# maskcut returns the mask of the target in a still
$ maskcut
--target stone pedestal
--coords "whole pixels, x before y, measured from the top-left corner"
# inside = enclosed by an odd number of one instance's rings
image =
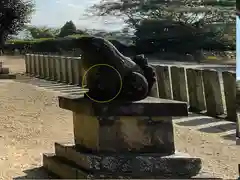
[[[48,170],[57,175],[58,177],[67,179],[72,178],[76,179],[83,178],[156,178],[190,178],[197,175],[201,169],[201,159],[196,157],[191,157],[188,155],[175,151],[172,116],[188,116],[187,103],[181,102],[150,97],[143,100],[135,102],[127,102],[113,101],[109,103],[94,103],[83,95],[75,96],[71,95],[59,97],[59,106],[64,109],[73,111],[74,137],[75,144],[61,143],[55,143],[55,154],[43,154],[43,166]]]
[[[9,68],[3,67],[3,62],[0,62],[0,79],[15,79],[16,77],[16,75],[15,74],[11,74],[9,70]]]

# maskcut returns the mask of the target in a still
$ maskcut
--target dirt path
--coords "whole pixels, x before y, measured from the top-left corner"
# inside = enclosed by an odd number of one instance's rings
[[[21,77],[22,82],[18,82],[11,80],[1,80],[0,83],[0,178],[5,180],[27,175],[24,171],[41,166],[42,160],[42,153],[47,152],[53,152],[53,143],[57,141],[64,142],[71,141],[73,137],[72,130],[72,113],[68,111],[58,108],[57,99],[58,93],[42,89],[28,83],[30,79]],[[235,145],[235,141],[223,139],[219,134],[202,132],[198,131],[196,127],[179,126],[176,120],[175,129],[175,136],[176,146],[179,151],[187,152],[192,155],[201,157],[203,161],[203,169],[210,172],[215,176],[227,179],[236,179],[238,174],[237,169],[237,164],[240,163],[240,147]],[[3,60],[5,65],[10,67],[13,72],[24,72],[24,62],[18,59],[13,59],[7,60],[0,57],[0,61]],[[31,178],[36,177],[38,172],[33,175],[27,176]],[[181,119],[178,121],[187,121]]]

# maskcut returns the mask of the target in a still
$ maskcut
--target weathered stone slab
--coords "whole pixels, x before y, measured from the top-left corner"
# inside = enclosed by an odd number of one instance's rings
[[[49,70],[50,80],[54,81],[52,80],[54,80],[54,75],[55,77],[54,72],[54,63],[55,65],[53,56],[48,56],[49,64]]]
[[[204,70],[203,73],[203,78],[205,97],[206,101],[207,113],[209,116],[215,117],[219,115],[224,114],[223,103],[222,98],[223,100],[220,84],[218,72],[214,70]]]
[[[83,112],[87,115],[98,116],[152,116],[187,116],[188,114],[187,107],[187,103],[183,102],[165,99],[156,98],[152,97],[148,97],[140,101],[132,102],[124,102],[115,100],[111,102],[107,103],[96,103],[90,100],[83,94],[78,95],[74,95],[59,96],[59,106],[64,109],[70,110],[74,112],[79,112],[79,113]],[[84,110],[83,106],[87,107],[91,107],[91,110],[89,112]],[[83,91],[87,92],[87,89],[83,89],[82,93]]]
[[[200,112],[206,109],[204,93],[203,82],[202,74],[202,70],[196,69],[186,69],[187,77],[188,90],[189,98],[190,111],[195,112]]]
[[[45,56],[46,66],[46,78],[44,79],[50,80],[52,75],[51,74],[51,57],[47,55]]]
[[[29,74],[30,72],[30,55],[28,54],[26,54],[24,60],[25,58],[25,64],[26,74]],[[1,68],[1,64],[0,66]]]
[[[77,179],[78,177],[78,172],[79,170],[75,167],[63,162],[56,157],[55,158],[54,154],[43,154],[43,167],[50,171],[51,172],[55,174],[60,178],[67,179]]]
[[[143,174],[150,176],[153,174],[167,174],[170,172],[174,173],[174,171],[179,171],[175,174],[184,174],[184,171],[188,171],[188,170],[193,168],[195,172],[194,175],[198,173],[201,168],[201,160],[198,158],[193,158],[186,154],[177,152],[171,155],[167,155],[163,156],[164,155],[158,153],[150,154],[140,154],[142,153],[136,154],[100,154],[98,153],[94,155],[89,153],[83,153],[78,150],[74,145],[69,144],[65,144],[55,143],[55,152],[56,156],[66,159],[73,162],[84,169],[90,171],[106,173],[124,173],[131,172],[135,176],[142,174],[144,176]],[[182,163],[180,164],[178,170],[175,168],[178,167],[178,163]],[[174,169],[174,167],[173,160],[176,164]],[[194,174],[190,173],[192,176]]]
[[[66,83],[70,84],[73,84],[74,80],[74,79],[73,75],[74,77],[73,72],[73,60],[71,58],[67,57],[66,61],[67,59],[67,71],[68,75],[67,73],[68,78],[68,82]]]
[[[35,75],[35,59],[33,54],[30,54],[30,68],[31,66],[30,71],[30,75],[33,76]]]
[[[181,101],[188,102],[187,89],[186,77],[185,72],[185,68],[183,67],[178,67],[172,66],[171,69],[171,77],[172,83],[173,99],[176,100]]]
[[[40,71],[39,72],[40,78],[44,78],[44,70],[45,66],[44,68],[44,62],[43,55],[39,55],[39,63]]]
[[[39,78],[40,76],[40,55],[38,54],[33,55],[35,56],[35,77]]]
[[[62,70],[61,65],[61,58],[58,56],[55,57],[55,61],[56,65],[55,63],[56,67],[55,66],[56,70],[56,77],[55,78],[57,79],[54,79],[58,82],[61,82],[61,68]]]
[[[61,64],[62,62],[62,67],[63,79],[63,83],[68,83],[69,82],[68,71],[69,70],[68,65],[68,58],[66,57],[62,57]]]
[[[73,64],[73,70],[72,68],[73,74],[73,83],[77,85],[81,85],[82,78],[83,74],[81,66],[81,58],[74,58],[71,60]]]
[[[237,116],[236,129],[236,135],[239,139],[240,137],[240,119],[237,111]]]
[[[175,152],[174,142],[173,127],[171,117],[157,117],[153,118],[147,117],[101,117],[89,116],[84,114],[78,113],[73,113],[74,135],[75,144],[78,148],[93,152],[106,152],[127,153],[131,152],[140,153],[156,153],[165,154],[169,155]]]
[[[150,97],[159,97],[158,84],[158,80],[157,80],[156,81],[153,85],[150,93],[149,94]],[[150,66],[154,69],[155,73],[156,73],[156,65],[152,65]],[[156,75],[156,80],[157,78],[157,76],[158,75]]]
[[[172,96],[172,91],[171,87],[170,78],[169,67],[167,66],[156,66],[156,73],[158,81],[158,87],[159,97],[162,98],[166,99],[170,99],[174,98]]]
[[[47,58],[47,56],[46,55],[42,55],[41,59],[42,57],[42,78],[47,79],[48,77],[47,70],[48,66],[47,61],[48,63]]]
[[[102,178],[143,178],[177,178],[175,179],[184,178],[190,178],[198,174],[201,168],[201,160],[198,158],[192,158],[187,155],[179,154],[168,156],[160,157],[156,155],[137,155],[121,156],[113,155],[115,156],[108,155],[96,156],[88,154],[77,155],[79,152],[74,151],[77,153],[75,157],[76,158],[82,158],[84,164],[85,162],[85,168],[80,166],[73,162],[79,162],[82,160],[77,161],[73,161],[69,160],[75,156],[65,159],[65,156],[60,158],[51,154],[44,154],[43,160],[43,164],[45,168],[54,173],[59,175],[62,178],[91,178],[95,179]]]
[[[227,119],[233,122],[237,122],[236,104],[236,73],[234,72],[223,72],[222,75],[223,79],[223,83],[224,87],[225,98],[227,113]]]
[[[52,60],[53,64],[53,70],[52,68],[53,72],[52,78],[54,81],[58,81],[58,73],[57,75],[58,67],[57,63],[58,59],[58,56],[53,56],[53,62]]]
[[[14,74],[0,74],[0,79],[16,79],[16,75]]]
[[[0,69],[0,74],[9,74],[10,71],[9,68],[3,67]]]

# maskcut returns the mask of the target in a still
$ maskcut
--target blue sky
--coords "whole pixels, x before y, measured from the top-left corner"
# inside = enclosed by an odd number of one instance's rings
[[[236,58],[237,62],[237,79],[239,79],[240,81],[240,44],[239,46],[240,38],[240,22],[239,18],[237,18],[236,25],[237,35],[236,33],[237,39],[236,37],[237,44],[236,42],[237,56]]]
[[[106,29],[117,30],[122,27],[118,24],[122,24],[123,21],[121,19],[112,17],[113,18],[105,18],[99,17],[88,19],[81,19],[83,13],[86,8],[94,4],[99,2],[101,0],[35,0],[36,6],[36,11],[33,15],[31,22],[32,25],[40,26],[61,27],[67,21],[72,20],[78,28],[85,28]],[[111,24],[108,23],[111,22]]]

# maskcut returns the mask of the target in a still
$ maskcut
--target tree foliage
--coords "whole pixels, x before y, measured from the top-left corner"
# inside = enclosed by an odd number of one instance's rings
[[[118,0],[114,1],[110,0],[102,0],[101,2],[90,7],[87,12],[89,16],[107,16],[109,15],[122,17],[129,27],[135,29],[135,40],[137,44],[142,46],[148,42],[151,46],[155,45],[166,50],[166,47],[172,47],[172,49],[179,49],[178,47],[185,48],[185,51],[193,51],[199,48],[210,48],[214,46],[218,49],[225,49],[229,47],[228,43],[223,39],[225,31],[229,24],[235,24],[235,1],[231,0],[220,1],[214,0],[134,0],[130,1],[124,0]]]
[[[167,20],[171,20],[185,23],[190,24],[199,23],[210,24],[216,22],[229,22],[235,20],[234,14],[235,8],[235,1],[229,0],[225,1],[209,0],[134,0],[130,1],[124,0],[118,0],[114,1],[110,0],[103,0],[98,4],[96,4],[89,8],[87,12],[93,15],[103,16],[107,15],[122,16],[129,25],[136,28],[139,24],[141,20],[151,18],[149,19]]]
[[[58,36],[58,35],[60,31],[60,29],[45,27],[46,26],[42,27],[32,26],[27,26],[26,29],[27,30],[31,33],[32,38],[36,39],[41,38],[53,38],[57,36]]]
[[[72,21],[67,21],[69,22],[66,22],[63,26],[60,31],[59,37],[63,37],[75,34],[77,33],[77,29],[75,25]]]
[[[237,15],[240,16],[240,0],[236,0],[236,5]]]
[[[31,17],[31,13],[34,11],[34,3],[30,0],[1,0],[0,3],[0,44],[3,44],[5,40],[6,40],[8,35],[14,35],[24,28],[24,25],[29,22]]]

